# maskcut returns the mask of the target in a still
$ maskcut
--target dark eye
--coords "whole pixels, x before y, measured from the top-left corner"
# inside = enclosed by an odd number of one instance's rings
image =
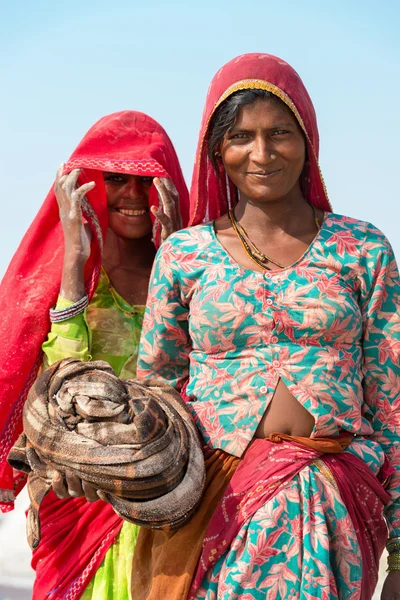
[[[272,135],[277,136],[277,135],[280,136],[290,134],[291,132],[287,130],[281,130],[277,129],[279,130],[274,130],[272,133]]]
[[[143,184],[147,185],[151,185],[153,180],[153,177],[149,176],[141,176],[141,180]]]
[[[243,140],[248,138],[248,134],[244,133],[237,133],[233,134],[228,134],[228,139],[231,140]]]
[[[121,183],[125,182],[126,179],[124,175],[118,174],[109,173],[104,175],[104,181],[114,183]]]

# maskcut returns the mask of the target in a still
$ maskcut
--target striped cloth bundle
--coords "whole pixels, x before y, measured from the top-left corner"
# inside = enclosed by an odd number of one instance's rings
[[[202,496],[205,480],[204,460],[198,433],[187,408],[180,396],[173,388],[155,380],[143,381],[118,379],[109,364],[103,361],[83,362],[69,358],[55,364],[41,374],[32,387],[24,408],[24,431],[9,454],[8,461],[15,469],[28,473],[28,489],[31,502],[27,523],[28,540],[32,548],[36,548],[40,541],[39,507],[44,496],[51,488],[51,481],[56,471],[63,473],[70,472],[97,488],[99,497],[110,504],[122,518],[137,524],[159,529],[175,529],[187,522],[194,512]]]

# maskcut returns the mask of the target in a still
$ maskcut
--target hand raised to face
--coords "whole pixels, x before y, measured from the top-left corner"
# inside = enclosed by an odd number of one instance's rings
[[[158,193],[160,202],[160,207],[153,206],[151,210],[156,218],[153,229],[153,239],[155,239],[155,234],[161,226],[160,240],[162,244],[172,233],[182,228],[182,220],[180,212],[179,199],[179,195],[171,179],[165,178],[155,178],[153,181]]]
[[[85,263],[89,256],[90,252],[90,248],[91,232],[89,226],[84,224],[82,216],[82,202],[85,198],[85,194],[94,188],[96,184],[93,181],[78,187],[76,183],[82,170],[76,169],[67,174],[61,175],[65,165],[61,164],[57,172],[54,190],[59,208],[60,219],[62,224],[64,236],[66,253],[71,257],[75,257]]]

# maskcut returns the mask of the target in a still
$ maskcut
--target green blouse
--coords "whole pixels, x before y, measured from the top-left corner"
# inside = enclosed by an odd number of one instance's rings
[[[132,306],[121,297],[112,286],[106,272],[102,270],[101,275],[97,289],[88,307],[85,312],[61,323],[53,323],[47,338],[42,347],[44,354],[44,368],[66,357],[73,357],[84,361],[95,360],[103,360],[108,362],[113,368],[118,376],[128,379],[136,377],[136,363],[145,306]],[[60,297],[57,303],[57,308],[61,309],[70,306],[72,302]]]

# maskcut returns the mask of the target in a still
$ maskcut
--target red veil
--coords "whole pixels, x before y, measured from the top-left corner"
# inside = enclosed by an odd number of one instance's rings
[[[209,219],[214,219],[228,211],[237,202],[237,190],[227,177],[221,161],[219,165],[219,174],[217,175],[208,156],[208,127],[215,110],[234,92],[245,89],[260,89],[269,91],[278,97],[292,110],[300,125],[306,138],[308,159],[302,177],[303,191],[307,200],[316,207],[328,212],[332,210],[318,163],[319,139],[316,117],[312,102],[304,85],[296,71],[282,59],[267,54],[251,53],[236,57],[221,68],[214,77],[209,88],[202,120],[191,189],[190,226]]]
[[[24,237],[8,268],[0,287],[0,356],[0,488],[18,491],[24,485],[24,478],[7,464],[6,460],[10,449],[22,430],[22,410],[28,391],[36,376],[42,360],[41,346],[50,328],[48,309],[55,304],[60,288],[64,248],[63,236],[56,199],[52,187],[37,215]],[[188,221],[188,192],[174,147],[164,129],[148,115],[134,111],[123,111],[103,117],[90,129],[78,146],[65,166],[65,173],[77,167],[83,169],[78,183],[95,180],[97,186],[87,194],[90,205],[84,214],[93,231],[91,255],[86,267],[85,278],[88,293],[91,297],[96,288],[100,271],[102,242],[108,227],[107,203],[102,171],[171,178],[179,193],[182,219],[184,226]],[[158,202],[157,190],[152,186],[150,192],[150,204],[155,206]],[[3,512],[12,510],[13,502],[0,505]]]

